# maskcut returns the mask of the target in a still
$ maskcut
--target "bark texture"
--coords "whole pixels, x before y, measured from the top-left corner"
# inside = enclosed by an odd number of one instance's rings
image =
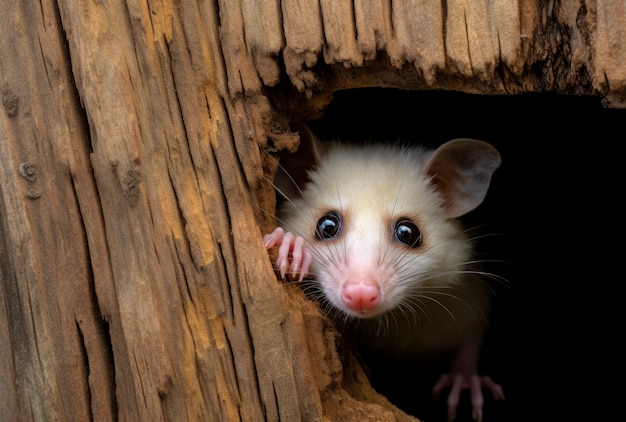
[[[621,0],[540,1],[522,0],[417,0],[354,2],[323,0],[172,2],[49,0],[18,2],[3,0],[0,17],[0,362],[0,420],[41,421],[80,420],[412,420],[372,390],[349,350],[342,354],[337,332],[297,287],[278,283],[260,235],[272,227],[273,193],[268,180],[276,168],[266,152],[297,148],[298,138],[287,129],[291,118],[319,116],[337,90],[367,86],[391,86],[408,89],[450,89],[491,94],[549,91],[602,96],[608,107],[626,107],[626,3]]]

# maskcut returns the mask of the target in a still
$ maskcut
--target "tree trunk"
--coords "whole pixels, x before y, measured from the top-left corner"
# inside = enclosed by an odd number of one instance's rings
[[[423,0],[352,2],[331,1],[89,2],[75,0],[6,2],[0,15],[0,306],[0,420],[41,421],[66,420],[412,420],[371,388],[351,349],[341,347],[340,335],[299,287],[278,282],[261,235],[271,229],[274,198],[270,180],[276,167],[268,153],[297,147],[298,137],[288,129],[291,118],[320,116],[338,89],[385,86],[407,89],[440,89],[489,94],[551,92],[602,96],[607,107],[626,107],[626,6],[619,0],[552,2],[480,0],[447,2]]]

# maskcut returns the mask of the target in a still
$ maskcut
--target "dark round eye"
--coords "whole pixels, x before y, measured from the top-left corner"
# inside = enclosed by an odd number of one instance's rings
[[[408,219],[399,219],[394,223],[393,228],[393,235],[396,240],[412,248],[415,248],[421,245],[422,241],[422,237],[420,232],[416,224],[412,221]]]
[[[342,220],[340,215],[335,211],[330,211],[325,214],[318,220],[316,230],[316,238],[323,241],[332,239],[336,237],[340,234],[342,227]]]

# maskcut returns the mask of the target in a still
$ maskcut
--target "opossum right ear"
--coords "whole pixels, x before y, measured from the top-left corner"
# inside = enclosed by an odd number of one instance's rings
[[[443,196],[446,210],[445,215],[450,218],[455,218],[461,216],[474,209],[483,201],[489,187],[492,175],[501,163],[501,156],[495,147],[484,141],[465,138],[460,138],[445,143],[432,153],[425,166],[426,173],[432,177],[432,182]]]
[[[310,129],[304,122],[298,121],[291,125],[293,131],[298,132],[300,140],[299,148],[294,152],[283,151],[280,158],[280,166],[275,175],[274,184],[276,191],[284,198],[288,200],[292,200],[301,196],[301,192],[304,187],[309,181],[308,172],[318,166],[327,150],[326,144],[316,137]]]

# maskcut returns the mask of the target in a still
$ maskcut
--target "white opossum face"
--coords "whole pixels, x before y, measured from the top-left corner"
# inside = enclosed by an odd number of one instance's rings
[[[330,150],[316,170],[310,174],[310,181],[300,198],[288,203],[281,214],[286,229],[304,237],[313,257],[311,272],[325,298],[336,308],[346,315],[361,318],[373,317],[394,309],[426,294],[442,294],[440,287],[457,283],[471,255],[471,246],[451,214],[451,209],[469,208],[463,204],[454,208],[454,198],[450,199],[440,180],[435,178],[446,174],[431,175],[428,171],[438,154],[420,149],[407,149],[378,146],[359,148],[343,147]]]

